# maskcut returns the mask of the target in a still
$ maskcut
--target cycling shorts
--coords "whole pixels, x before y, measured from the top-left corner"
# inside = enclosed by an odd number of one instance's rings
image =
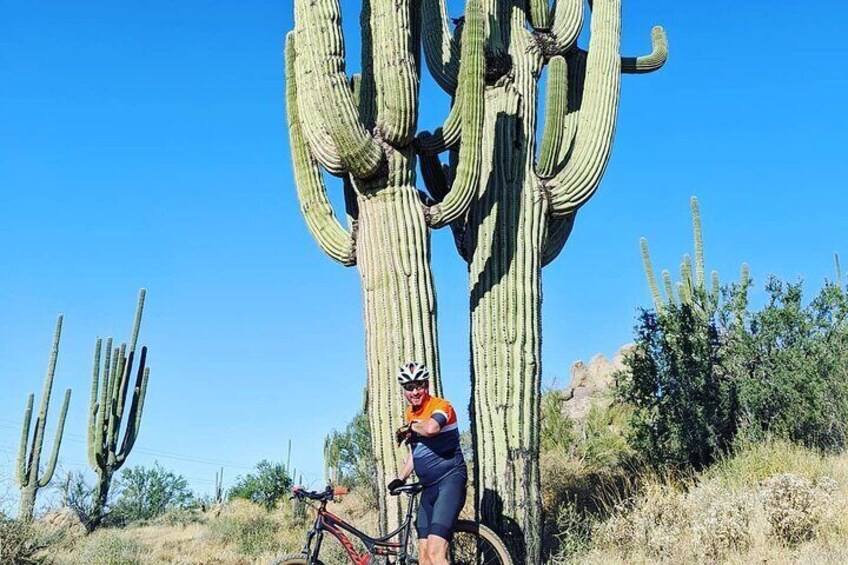
[[[464,467],[449,474],[436,483],[426,487],[422,493],[419,506],[416,527],[419,539],[425,539],[430,535],[436,535],[448,541],[452,538],[453,528],[466,499],[467,473]]]

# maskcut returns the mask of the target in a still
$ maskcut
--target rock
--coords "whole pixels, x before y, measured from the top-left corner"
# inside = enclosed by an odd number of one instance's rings
[[[581,420],[585,418],[593,405],[603,399],[608,401],[608,395],[602,394],[614,386],[613,375],[617,372],[625,369],[624,360],[625,353],[634,345],[628,344],[619,349],[612,359],[608,360],[601,354],[594,356],[587,365],[582,361],[575,362],[570,369],[572,378],[570,388],[566,390],[564,395],[563,410],[571,419]]]
[[[87,529],[80,518],[71,508],[65,507],[59,509],[50,511],[43,516],[39,521],[40,525],[47,530],[61,531],[63,534],[74,537],[81,537],[87,535]]]

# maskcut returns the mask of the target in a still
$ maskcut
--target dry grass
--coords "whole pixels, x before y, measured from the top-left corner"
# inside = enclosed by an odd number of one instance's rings
[[[549,559],[549,565],[572,563],[684,564],[813,563],[820,565],[848,563],[848,454],[825,456],[789,444],[775,443],[750,446],[690,481],[682,482],[654,476],[635,480],[611,468],[601,469],[563,453],[548,454],[543,462],[543,494],[550,522],[546,527],[551,538],[557,540],[560,551]],[[298,519],[289,504],[270,512],[241,500],[202,513],[165,516],[150,525],[101,530],[89,536],[65,536],[41,554],[44,563],[56,565],[264,565],[275,557],[299,550],[314,513],[308,509],[305,519]],[[378,530],[373,502],[354,491],[340,502],[332,504],[332,510],[371,534]],[[345,562],[338,544],[330,539],[322,548],[322,556],[327,564]],[[463,515],[471,515],[471,495]]]
[[[608,519],[595,525],[591,533],[592,542],[588,550],[560,562],[599,563],[818,563],[848,563],[848,455],[824,456],[789,444],[773,443],[754,446],[719,464],[695,480],[687,482],[651,481],[635,496],[620,503]]]

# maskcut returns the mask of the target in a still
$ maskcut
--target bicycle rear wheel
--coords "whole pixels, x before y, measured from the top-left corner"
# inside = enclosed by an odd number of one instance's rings
[[[293,553],[280,558],[275,559],[268,565],[310,565],[310,559],[306,554],[302,553]],[[324,565],[322,561],[318,560],[316,565]]]
[[[495,533],[490,528],[471,521],[461,520],[455,525],[453,539],[450,546],[450,561],[452,565],[512,565],[512,561],[505,545]]]

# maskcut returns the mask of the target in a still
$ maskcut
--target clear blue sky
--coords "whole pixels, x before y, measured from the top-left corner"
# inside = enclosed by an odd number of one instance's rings
[[[150,290],[141,341],[149,345],[152,374],[141,434],[129,464],[161,463],[189,477],[194,488],[208,493],[217,466],[224,463],[227,483],[263,458],[283,459],[287,440],[293,438],[293,462],[314,485],[320,476],[323,435],[348,421],[360,406],[364,375],[363,333],[358,275],[324,257],[310,237],[299,214],[292,179],[283,100],[282,43],[292,24],[292,0],[240,2],[4,2],[0,22],[0,497],[16,494],[9,483],[27,392],[40,390],[56,314],[65,313],[65,330],[55,383],[54,400],[68,387],[75,389],[61,459],[64,469],[85,468],[84,435],[93,344],[97,335],[128,339],[138,287]],[[600,192],[582,212],[565,253],[544,273],[544,376],[566,385],[571,362],[613,352],[630,339],[636,308],[649,302],[638,250],[639,236],[648,236],[657,266],[675,268],[692,243],[687,200],[693,193],[701,199],[708,264],[729,280],[747,260],[758,283],[769,273],[807,280],[813,290],[832,272],[832,252],[847,254],[848,166],[844,157],[847,7],[836,0],[767,2],[624,2],[624,47],[629,54],[648,51],[650,26],[664,24],[672,44],[669,63],[659,74],[624,78],[615,150]],[[447,232],[433,238],[446,394],[460,407],[468,404],[466,275]],[[423,82],[422,127],[433,127],[446,115],[447,103],[428,76]],[[350,71],[358,68],[357,2],[344,2]],[[59,407],[55,400],[48,422],[50,444]],[[460,1],[452,0],[451,15],[460,15]]]

